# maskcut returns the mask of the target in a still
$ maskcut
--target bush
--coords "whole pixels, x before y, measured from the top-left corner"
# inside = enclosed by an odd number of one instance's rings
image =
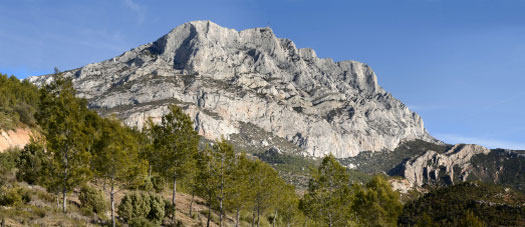
[[[127,222],[134,218],[145,217],[149,214],[151,208],[149,202],[149,197],[147,194],[136,192],[128,194],[123,197],[120,204],[118,208],[118,215]]]
[[[161,222],[165,215],[165,202],[160,196],[156,195],[137,192],[133,192],[128,194],[123,197],[120,204],[118,208],[118,215],[125,221],[131,224],[132,220],[141,218],[149,220],[153,223],[158,224]]]
[[[165,178],[163,178],[159,176],[153,176],[151,177],[147,177],[144,182],[139,188],[140,189],[144,191],[149,191],[153,190],[158,193],[164,191],[166,183],[164,179]]]
[[[149,196],[150,200],[150,212],[148,215],[148,219],[154,222],[155,223],[160,223],[164,217],[165,215],[165,203],[163,199],[160,196],[156,195],[151,195]]]
[[[32,141],[31,143],[27,144],[24,148],[19,154],[16,160],[16,166],[18,169],[16,176],[17,180],[26,182],[30,184],[38,184],[42,172],[44,156],[44,148],[42,144]]]
[[[86,186],[85,186],[80,189],[79,198],[79,199],[81,203],[81,207],[88,210],[100,215],[100,214],[104,214],[107,210],[107,205],[106,200],[102,192],[92,187]]]
[[[29,193],[26,189],[18,187],[13,187],[15,188],[2,188],[0,194],[0,205],[5,206],[18,206],[20,205],[29,203],[31,201],[31,197]]]
[[[143,217],[136,217],[138,218],[134,218],[129,221],[128,224],[131,227],[154,227],[159,226],[149,220]]]

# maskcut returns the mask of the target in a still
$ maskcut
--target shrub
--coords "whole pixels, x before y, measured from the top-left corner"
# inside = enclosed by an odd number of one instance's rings
[[[26,189],[18,187],[13,187],[15,188],[2,188],[0,194],[0,205],[5,206],[17,206],[28,203],[31,201],[31,197],[29,193]]]
[[[163,199],[160,196],[156,195],[151,195],[149,196],[150,200],[150,211],[147,218],[155,223],[160,223],[164,217],[165,215],[165,203]]]
[[[151,177],[147,177],[144,181],[144,183],[138,188],[144,191],[149,191],[153,190],[158,193],[163,192],[166,184],[165,179],[159,176],[153,176]]]
[[[165,190],[166,183],[165,179],[159,176],[155,176],[151,178],[151,181],[153,185],[153,190],[154,188],[155,192],[159,193]]]
[[[123,197],[119,206],[118,212],[119,216],[131,225],[132,220],[141,218],[146,219],[150,221],[155,224],[159,224],[165,216],[165,203],[161,196],[150,194],[137,192],[133,192],[128,194]]]
[[[133,192],[128,194],[123,197],[119,206],[118,207],[118,214],[124,221],[129,222],[132,218],[146,217],[150,212],[149,195],[142,193],[137,192]]]
[[[143,217],[136,217],[138,218],[134,218],[129,221],[128,224],[131,227],[154,227],[159,226],[149,220]]]
[[[80,189],[79,198],[79,199],[81,203],[81,207],[97,214],[104,214],[107,210],[107,205],[106,200],[102,192],[92,187],[86,186],[85,186]]]
[[[42,171],[44,155],[44,149],[42,145],[34,141],[30,142],[32,143],[27,144],[24,148],[19,154],[16,160],[16,166],[18,169],[16,176],[17,180],[26,182],[30,184],[35,184],[39,183],[39,181]]]

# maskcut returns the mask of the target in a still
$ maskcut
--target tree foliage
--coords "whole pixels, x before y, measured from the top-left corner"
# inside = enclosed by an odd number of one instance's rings
[[[39,97],[38,88],[34,85],[25,80],[21,81],[14,76],[9,77],[6,75],[0,73],[0,129],[14,129],[20,122],[28,126],[35,126],[35,120],[33,116],[34,113],[38,107]]]
[[[50,84],[45,85],[40,91],[40,99],[39,106],[36,116],[38,124],[42,129],[42,133],[46,139],[45,149],[49,154],[46,163],[46,175],[47,184],[52,190],[58,185],[63,197],[63,211],[66,212],[67,197],[67,193],[73,190],[76,186],[81,185],[90,179],[91,173],[89,166],[90,154],[88,141],[90,137],[88,125],[86,121],[86,117],[90,111],[88,110],[86,100],[75,98],[75,90],[70,79],[66,79],[59,73],[57,73]]]
[[[351,203],[353,199],[349,184],[349,177],[344,167],[336,160],[334,156],[330,155],[324,158],[318,169],[312,169],[312,177],[309,183],[308,190],[303,199],[301,206],[306,215],[320,224],[328,226],[347,226],[348,222],[351,221]]]

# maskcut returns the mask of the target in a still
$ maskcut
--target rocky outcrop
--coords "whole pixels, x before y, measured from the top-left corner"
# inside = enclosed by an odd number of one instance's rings
[[[331,59],[320,59],[312,49],[298,49],[292,41],[276,37],[270,28],[257,28],[238,31],[221,27],[209,21],[194,21],[177,27],[157,41],[140,46],[111,59],[65,72],[73,80],[79,96],[88,99],[89,107],[103,114],[115,114],[130,126],[142,127],[147,116],[157,120],[165,113],[169,104],[179,104],[194,120],[196,129],[206,138],[213,139],[223,136],[227,138],[244,133],[241,126],[248,124],[294,144],[306,155],[320,157],[330,153],[340,158],[354,156],[362,151],[393,150],[400,142],[417,139],[438,142],[425,131],[422,119],[378,85],[375,73],[368,65],[354,61],[335,62]],[[28,78],[30,82],[41,83],[51,80],[50,76]],[[263,138],[253,137],[248,143],[260,143]],[[268,143],[266,147],[277,146]]]
[[[0,152],[4,151],[10,148],[16,148],[20,149],[24,147],[28,142],[29,144],[32,134],[31,130],[24,128],[17,128],[19,129],[11,130],[0,130]]]
[[[445,153],[439,153],[435,151],[429,150],[423,154],[412,158],[403,164],[403,176],[414,186],[421,186],[425,184],[432,183],[453,184],[457,181],[462,182],[466,180],[473,169],[471,162],[473,157],[479,154],[488,154],[492,151],[484,147],[478,145],[468,144],[457,144]]]

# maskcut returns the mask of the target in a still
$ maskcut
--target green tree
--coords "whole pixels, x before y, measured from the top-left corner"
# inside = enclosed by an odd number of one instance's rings
[[[232,145],[222,138],[221,141],[217,141],[213,146],[212,154],[213,170],[212,170],[214,174],[213,177],[217,178],[216,182],[218,182],[217,188],[216,199],[218,200],[219,212],[219,226],[223,226],[224,208],[225,203],[230,197],[228,195],[234,196],[230,193],[233,193],[233,184],[232,180],[233,175],[233,171],[235,167],[234,159],[235,155]]]
[[[134,185],[143,180],[146,174],[146,163],[139,158],[137,139],[134,136],[132,130],[122,125],[120,121],[112,118],[107,118],[102,120],[101,134],[100,139],[97,143],[92,164],[96,174],[105,180],[109,181],[110,191],[109,193],[111,206],[111,214],[112,226],[116,226],[115,213],[115,194],[120,191],[118,188],[122,189],[130,185]]]
[[[388,182],[380,175],[376,175],[366,185],[366,189],[356,186],[356,192],[353,207],[354,212],[356,213],[360,222],[368,226],[397,226],[397,220],[402,211],[402,205],[399,199],[399,193],[393,190]]]
[[[172,220],[175,223],[177,183],[177,180],[184,178],[189,171],[191,171],[192,162],[194,162],[194,156],[198,149],[199,137],[193,127],[193,123],[190,117],[184,113],[182,109],[172,104],[169,108],[170,112],[162,118],[161,124],[153,128],[152,135],[155,150],[154,159],[154,166],[159,173],[165,177],[173,180],[172,203],[173,207]]]
[[[253,202],[251,198],[253,198],[251,187],[250,176],[253,164],[253,162],[247,158],[245,153],[241,153],[237,158],[233,169],[228,180],[229,187],[225,191],[227,199],[225,201],[225,206],[227,210],[235,211],[235,225],[236,227],[240,226],[240,212],[245,209],[253,206]]]
[[[349,185],[349,176],[347,173],[345,168],[336,160],[334,156],[330,154],[323,159],[321,165],[316,169],[312,169],[312,177],[309,183],[307,191],[301,203],[301,208],[306,215],[322,225],[331,226],[347,226],[351,217],[351,209],[352,194]]]
[[[36,117],[38,124],[42,129],[42,133],[46,139],[46,149],[49,158],[46,163],[46,174],[47,184],[51,190],[59,188],[62,194],[62,210],[66,213],[67,205],[67,193],[83,183],[88,181],[91,175],[89,167],[90,154],[87,148],[87,141],[91,135],[86,135],[86,123],[85,118],[88,112],[86,101],[75,97],[75,90],[70,79],[64,78],[58,71],[54,76],[53,81],[40,90],[40,99],[39,108]]]
[[[18,170],[16,176],[19,181],[24,181],[30,184],[39,184],[41,180],[42,176],[41,176],[43,169],[45,155],[43,143],[40,141],[36,141],[36,139],[32,138],[29,144],[27,144],[21,152],[16,161],[16,166]]]
[[[213,159],[212,149],[207,145],[204,149],[198,152],[196,156],[197,166],[199,166],[196,181],[198,184],[197,191],[200,196],[206,199],[208,208],[207,219],[207,227],[211,226],[210,225],[211,217],[211,208],[216,202],[215,197],[216,199],[217,190],[219,186],[220,182],[216,176],[215,178],[215,163]]]
[[[279,177],[277,172],[273,168],[267,164],[257,159],[252,166],[252,171],[250,175],[251,188],[252,192],[251,192],[253,204],[253,213],[252,226],[255,225],[260,226],[260,220],[261,216],[264,216],[267,210],[277,203],[278,193],[278,185],[283,184],[277,181],[282,181]]]
[[[276,225],[277,220],[281,220],[284,225],[287,226],[294,224],[294,221],[298,219],[301,215],[299,208],[299,199],[295,191],[295,186],[288,184],[284,184],[281,188],[278,193],[278,202],[275,208],[273,226],[277,226]]]

